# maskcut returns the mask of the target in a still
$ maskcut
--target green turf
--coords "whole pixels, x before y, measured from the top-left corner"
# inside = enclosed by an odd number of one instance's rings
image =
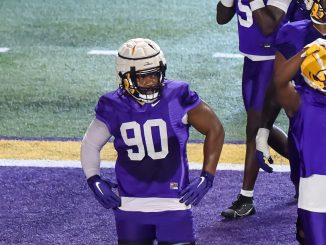
[[[186,80],[216,111],[224,125],[226,132],[226,140],[244,140],[245,124],[246,118],[241,97],[241,79],[242,59],[220,59],[212,58],[213,52],[225,52],[236,53],[238,44],[235,20],[225,26],[218,26],[215,21],[216,1],[176,0],[165,1],[161,0],[150,1],[104,0],[71,0],[67,1],[35,0],[24,1],[7,0],[0,2],[0,47],[10,47],[11,51],[0,55],[0,136],[35,137],[81,137],[94,114],[93,109],[99,96],[106,91],[117,88],[115,77],[113,56],[91,56],[86,53],[93,49],[117,49],[122,42],[134,37],[148,37],[158,42],[165,53],[168,64],[167,78]],[[191,139],[203,139],[198,133],[191,131]],[[279,122],[284,129],[288,123],[284,115]]]

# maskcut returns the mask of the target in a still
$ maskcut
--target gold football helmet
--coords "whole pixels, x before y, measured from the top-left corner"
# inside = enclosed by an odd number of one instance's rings
[[[326,49],[324,46],[317,44],[312,44],[314,45],[308,49],[314,48],[315,52],[312,53],[306,56],[306,57],[301,65],[301,71],[305,81],[311,87],[324,93],[326,93],[326,59]]]
[[[326,1],[322,0],[304,0],[306,7],[307,10],[310,10],[310,14],[311,18],[312,21],[317,24],[326,24]]]

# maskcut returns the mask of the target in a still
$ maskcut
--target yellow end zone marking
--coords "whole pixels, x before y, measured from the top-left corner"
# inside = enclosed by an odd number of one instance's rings
[[[0,140],[0,159],[18,159],[34,160],[38,159],[55,160],[80,160],[80,142],[76,142],[70,141],[66,142],[50,141],[31,141],[9,140]],[[226,163],[243,163],[245,156],[245,144],[224,144],[222,152],[219,162]],[[187,148],[188,156],[188,161],[190,162],[203,163],[203,144],[194,144],[190,143]],[[116,159],[116,151],[115,151],[112,143],[107,143],[104,148],[101,156],[102,160],[113,161]],[[271,151],[275,164],[288,164],[288,160],[282,157],[273,151]]]

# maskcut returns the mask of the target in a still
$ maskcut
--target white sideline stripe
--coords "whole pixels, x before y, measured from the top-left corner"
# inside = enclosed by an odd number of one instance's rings
[[[118,51],[116,50],[92,50],[90,51],[86,54],[93,55],[117,55],[118,53]]]
[[[81,168],[81,164],[80,161],[70,160],[27,160],[5,159],[0,159],[0,166],[21,167],[42,167],[65,168]],[[243,164],[231,164],[219,163],[217,169],[220,170],[224,170],[243,171],[244,169]],[[290,170],[289,165],[278,165],[274,164],[276,165],[272,165],[274,172],[289,172]],[[116,162],[108,161],[101,161],[101,168],[114,168]],[[193,170],[202,170],[202,165],[197,163],[189,163],[189,168]]]
[[[241,54],[224,53],[223,53],[218,52],[214,53],[213,53],[212,57],[215,58],[241,58],[245,57]]]
[[[0,47],[0,53],[5,53],[9,51],[10,49],[11,48],[4,47]]]

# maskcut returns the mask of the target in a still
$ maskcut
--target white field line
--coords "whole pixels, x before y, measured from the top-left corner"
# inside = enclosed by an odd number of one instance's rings
[[[93,55],[115,55],[113,56],[117,55],[118,51],[117,53],[117,50],[92,50],[90,51],[86,54]]]
[[[243,58],[243,55],[241,54],[225,53],[215,52],[217,53],[213,53],[212,57],[215,58]]]
[[[213,53],[212,57],[215,58],[243,58],[243,55],[241,54],[225,53],[215,52],[217,53]],[[87,54],[92,55],[117,55],[117,50],[92,50],[87,53]]]
[[[63,161],[65,160],[27,160],[5,159],[0,159],[0,167],[8,166],[13,167],[39,167],[46,168],[44,167],[61,168],[81,168],[81,164],[80,161],[69,160]],[[224,170],[243,171],[244,169],[243,164],[231,164],[219,163],[217,170]],[[290,170],[289,165],[272,165],[275,172],[289,172]],[[101,168],[114,168],[115,163],[111,161],[101,161]],[[189,168],[193,170],[202,170],[202,165],[197,163],[189,163]]]
[[[11,48],[4,47],[0,47],[0,53],[5,53],[9,51],[10,49]]]

